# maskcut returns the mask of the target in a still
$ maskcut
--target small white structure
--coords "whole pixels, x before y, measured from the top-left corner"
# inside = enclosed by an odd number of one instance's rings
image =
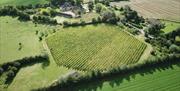
[[[65,17],[71,18],[75,18],[76,16],[76,14],[71,11],[64,11],[66,12],[62,12],[59,14]]]

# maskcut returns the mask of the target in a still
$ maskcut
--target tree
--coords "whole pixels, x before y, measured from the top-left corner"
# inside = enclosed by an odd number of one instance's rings
[[[102,15],[102,21],[114,24],[119,20],[116,18],[116,16],[115,12],[108,10],[106,11],[104,11]]]
[[[97,0],[94,0],[95,4],[99,3],[101,1]]]
[[[110,2],[110,0],[103,0],[103,4],[107,6],[109,6]]]
[[[76,5],[81,5],[83,2],[83,0],[76,0]]]
[[[101,12],[102,8],[102,4],[98,3],[97,5],[96,3],[96,12],[99,13]]]
[[[179,53],[180,51],[180,47],[174,44],[172,44],[169,48],[170,52],[172,52]]]
[[[96,18],[92,18],[92,22],[95,23],[97,22]]]
[[[55,6],[57,6],[61,5],[66,2],[71,2],[69,3],[74,4],[75,2],[76,1],[76,3],[83,3],[81,2],[84,0],[50,0],[50,3]]]
[[[164,24],[163,24],[158,20],[154,19],[150,19],[148,20],[149,26],[147,32],[147,33],[151,35],[155,35],[155,36],[159,34],[162,28],[164,28]]]
[[[18,51],[19,50],[23,49],[22,48],[22,43],[17,44],[19,45]]]
[[[144,18],[143,17],[139,17],[137,12],[133,10],[128,6],[126,5],[124,9],[125,20],[129,21],[127,22],[137,23],[135,24],[143,23],[144,22]]]
[[[0,75],[4,72],[3,68],[0,67]]]
[[[166,34],[166,36],[168,39],[172,39],[175,40],[176,38],[176,36],[180,36],[180,27],[176,28],[178,29],[173,30],[173,31]]]
[[[91,0],[88,4],[88,8],[90,12],[92,11],[94,7],[94,4]]]
[[[20,12],[22,13],[17,14],[19,15],[19,18],[17,19],[21,20],[26,21],[30,20],[30,16],[28,14],[24,13]]]

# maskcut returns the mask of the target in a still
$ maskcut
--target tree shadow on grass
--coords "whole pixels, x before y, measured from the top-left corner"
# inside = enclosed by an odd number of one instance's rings
[[[178,66],[179,68],[180,66],[180,61],[175,61],[177,62],[162,64],[164,63],[160,64],[151,66],[146,66],[142,69],[141,67],[141,69],[131,70],[126,72],[122,74],[123,73],[119,73],[104,77],[92,80],[87,82],[74,84],[70,86],[64,88],[53,90],[51,91],[97,91],[98,89],[102,89],[103,84],[106,82],[108,82],[111,87],[118,86],[122,85],[121,84],[124,80],[131,81],[132,79],[136,79],[135,75],[140,74],[142,77],[146,75],[156,73],[154,72],[160,71],[158,72],[164,71],[168,69],[174,69],[173,66],[174,65]]]
[[[45,59],[45,60],[34,61],[30,63],[26,64],[24,64],[20,67],[16,69],[18,70],[14,72],[14,76],[10,77],[7,78],[5,84],[6,84],[10,85],[13,81],[17,74],[20,70],[21,69],[26,67],[33,66],[33,65],[42,63],[42,65],[41,65],[44,70],[48,65],[49,67],[50,62],[49,59]]]

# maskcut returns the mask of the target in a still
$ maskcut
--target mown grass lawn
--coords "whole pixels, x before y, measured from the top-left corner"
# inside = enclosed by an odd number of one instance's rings
[[[40,4],[44,4],[50,2],[47,0],[0,0],[0,6],[11,5],[27,5],[32,4],[33,5]]]
[[[59,27],[57,26],[50,26],[37,24],[36,26],[31,22],[21,22],[16,19],[17,18],[5,17],[0,17],[0,64],[2,64],[9,61],[13,61],[20,58],[29,57],[33,55],[37,55],[42,53],[43,52],[47,52],[47,50],[43,45],[44,41],[39,42],[38,36],[40,36],[42,32],[44,35],[49,34],[55,29],[59,29]],[[32,89],[34,89],[49,85],[50,84],[55,80],[59,78],[63,75],[70,71],[72,71],[66,68],[57,66],[51,56],[50,55],[50,60],[49,62],[34,64],[21,68],[8,88],[8,91],[29,91]],[[18,43],[22,43],[22,49],[18,51],[19,46]],[[38,34],[36,34],[36,31],[38,31]]]
[[[62,76],[71,71],[71,70],[68,69],[64,67],[61,67],[57,66],[57,64],[53,61],[55,60],[50,59],[50,61],[49,65],[45,66],[42,65],[44,65],[43,63],[35,64],[31,66],[26,67],[21,69],[16,76],[13,81],[10,85],[7,90],[10,91],[31,91],[33,89],[42,88],[42,87],[50,85],[51,83]]]
[[[162,29],[163,32],[168,33],[178,28],[179,26],[180,28],[180,23],[173,22],[167,21],[162,21],[162,23],[165,23],[165,27],[166,28]]]
[[[34,26],[36,25],[31,22],[21,22],[15,18],[7,17],[0,17],[0,64],[4,63],[5,62],[12,61],[18,59],[20,59],[24,57],[28,57],[34,55],[38,55],[42,53],[43,51],[42,45],[40,41],[39,43],[39,37],[41,34],[45,34],[43,35],[49,34],[47,33],[51,31],[56,27],[50,26],[40,25]],[[19,51],[19,47],[20,49],[19,43],[21,43],[22,47]],[[36,34],[36,31],[38,31],[38,34]]]

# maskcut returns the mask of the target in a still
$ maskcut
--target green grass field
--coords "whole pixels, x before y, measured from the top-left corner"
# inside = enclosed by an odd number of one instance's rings
[[[47,66],[43,66],[43,63],[35,64],[31,66],[26,67],[21,69],[16,76],[13,81],[10,85],[7,90],[10,91],[32,91],[30,90],[35,89],[50,85],[52,82],[59,78],[63,75],[71,71],[71,70],[64,67],[62,67],[56,66],[58,65],[54,62],[55,61],[51,59],[49,65]]]
[[[45,36],[45,33],[47,33],[53,29],[54,27],[42,25],[38,25],[36,26],[31,22],[21,22],[16,19],[17,18],[5,17],[0,17],[0,53],[0,64],[4,63],[5,62],[11,61],[25,57],[29,57],[29,56],[41,54],[43,51],[42,45],[38,38],[41,34],[42,32]],[[22,49],[20,51],[19,48],[19,43],[23,44],[22,45]],[[37,35],[36,32],[36,31],[39,31]]]
[[[0,6],[11,5],[27,5],[32,4],[33,5],[40,4],[44,4],[50,2],[47,0],[0,0]]]
[[[95,81],[90,83],[84,84],[78,86],[72,87],[70,88],[74,91],[179,91],[180,87],[180,78],[179,80],[180,74],[180,64],[176,64],[176,65],[169,66],[168,70],[166,67],[159,67],[155,69],[152,70],[148,68],[149,69],[142,69],[141,71],[133,72],[132,72],[128,74],[120,75],[113,76],[103,80],[104,81]],[[70,89],[69,91],[71,91]]]
[[[43,42],[39,42],[38,37],[42,33],[50,33],[54,29],[58,29],[58,28],[54,26],[50,26],[42,25],[37,24],[37,26],[31,22],[21,22],[16,19],[17,18],[5,17],[0,17],[0,64],[2,64],[6,62],[26,57],[29,57],[33,55],[40,54],[47,51],[47,49],[43,46]],[[52,82],[68,72],[71,71],[66,68],[57,66],[57,65],[54,61],[50,55],[50,59],[49,63],[40,63],[21,68],[20,70],[15,77],[12,83],[8,86],[8,91],[29,91],[32,89],[39,88],[51,84]],[[18,50],[19,46],[18,45],[19,42],[21,42],[23,46],[21,50]],[[1,88],[1,80],[0,82],[0,90],[4,91]],[[35,31],[39,31],[38,35]],[[3,79],[1,75],[0,79]]]
[[[47,43],[50,50],[57,64],[65,66],[71,68],[73,68],[81,70],[107,70],[113,67],[118,67],[122,65],[126,65],[131,64],[138,62],[139,59],[144,51],[147,45],[143,43],[132,36],[125,32],[119,27],[110,25],[106,25],[102,24],[103,25],[90,25],[82,27],[76,27],[66,28],[55,34],[55,35],[51,36],[47,39]]]
[[[179,26],[180,28],[180,23],[173,22],[167,21],[162,21],[163,24],[164,22],[166,27],[163,29],[161,30],[164,31],[166,33],[168,33],[178,28]]]

